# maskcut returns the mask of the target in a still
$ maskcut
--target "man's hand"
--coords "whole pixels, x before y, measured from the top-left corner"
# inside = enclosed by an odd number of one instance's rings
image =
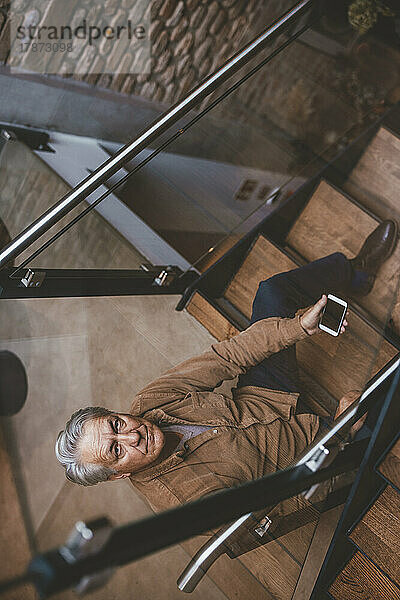
[[[337,407],[334,419],[337,420],[345,410],[360,398],[362,392],[358,390],[353,390],[344,395],[340,400]],[[360,430],[366,420],[367,414],[364,414],[359,420],[354,423],[350,429],[350,434],[353,439],[355,434]]]
[[[300,321],[301,325],[306,332],[311,335],[319,331],[318,324],[323,310],[327,302],[327,296],[323,295],[319,301],[315,305],[310,308],[301,316]],[[346,326],[347,328],[348,323],[346,319],[344,319],[340,332],[341,334],[344,333]]]

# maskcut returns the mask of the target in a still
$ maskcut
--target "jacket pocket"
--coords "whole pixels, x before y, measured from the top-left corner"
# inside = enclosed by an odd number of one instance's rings
[[[191,397],[193,407],[203,409],[213,408],[229,410],[229,399],[222,395],[214,392],[191,392],[187,395]]]
[[[238,426],[238,422],[236,416],[236,411],[232,400],[221,394],[213,392],[192,392],[190,393],[193,410],[192,414],[196,416],[197,421],[204,424],[215,425]]]

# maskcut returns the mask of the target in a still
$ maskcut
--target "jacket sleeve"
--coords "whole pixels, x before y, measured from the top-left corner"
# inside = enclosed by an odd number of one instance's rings
[[[238,375],[245,373],[249,369],[271,355],[309,336],[300,324],[300,314],[291,319],[274,317],[260,320],[241,333],[228,340],[213,344],[210,350],[199,356],[189,359],[168,371],[141,391],[136,398],[140,400],[152,395],[168,395],[172,398],[193,391],[207,391],[212,390],[225,380],[233,379]]]

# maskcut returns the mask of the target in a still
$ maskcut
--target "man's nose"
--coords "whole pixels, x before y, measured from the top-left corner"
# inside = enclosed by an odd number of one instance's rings
[[[129,432],[119,434],[119,439],[132,446],[136,446],[140,443],[141,436],[139,431],[135,429]]]

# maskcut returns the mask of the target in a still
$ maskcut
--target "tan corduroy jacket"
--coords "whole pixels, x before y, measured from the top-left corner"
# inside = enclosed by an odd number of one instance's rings
[[[210,350],[175,367],[147,386],[134,399],[130,412],[161,424],[190,424],[207,425],[211,428],[186,442],[183,450],[177,451],[164,460],[131,476],[132,483],[147,499],[154,510],[159,511],[193,500],[205,494],[257,478],[286,466],[312,441],[318,431],[319,421],[316,415],[303,414],[294,416],[298,394],[277,391],[251,386],[232,389],[233,398],[226,397],[214,389],[222,382],[234,378],[273,354],[309,336],[300,325],[300,314],[292,319],[270,318],[259,321],[229,340],[214,344]]]

